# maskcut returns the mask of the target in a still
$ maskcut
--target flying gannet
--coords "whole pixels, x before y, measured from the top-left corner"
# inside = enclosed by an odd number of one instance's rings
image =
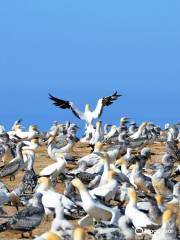
[[[107,106],[111,105],[114,101],[118,99],[118,97],[122,96],[121,94],[117,94],[117,92],[116,91],[113,95],[101,98],[98,100],[97,105],[94,111],[91,111],[90,109],[90,105],[88,104],[86,104],[84,112],[80,111],[74,104],[73,102],[63,100],[55,97],[50,94],[49,95],[49,99],[51,99],[52,100],[54,105],[59,107],[63,109],[71,109],[71,110],[76,117],[87,122],[86,123],[87,126],[92,124],[93,119],[100,118],[102,114],[103,110],[104,107]]]

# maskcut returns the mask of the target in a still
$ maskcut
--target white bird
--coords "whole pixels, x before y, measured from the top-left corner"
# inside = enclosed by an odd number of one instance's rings
[[[98,121],[96,124],[96,128],[95,132],[92,137],[90,141],[89,142],[89,143],[94,145],[96,143],[103,140],[104,136],[104,134],[102,130],[102,125],[101,121]]]
[[[117,224],[117,222],[120,216],[120,214],[117,208],[111,208],[104,205],[100,203],[93,199],[88,191],[82,182],[77,178],[76,178],[72,180],[72,182],[73,186],[77,188],[79,191],[82,201],[82,206],[85,211],[88,214],[77,222],[80,224],[78,225],[83,226],[87,226],[92,224],[93,222],[93,218],[97,219],[95,220],[99,220],[101,219],[105,221],[109,221],[112,224]]]
[[[75,106],[73,102],[63,100],[55,97],[50,94],[49,93],[49,98],[52,100],[54,105],[64,109],[71,109],[75,116],[82,120],[86,121],[86,123],[87,125],[92,124],[93,119],[100,118],[102,114],[103,110],[104,107],[107,106],[111,105],[113,102],[114,101],[118,99],[121,95],[116,92],[113,95],[101,98],[102,99],[99,99],[96,107],[94,111],[91,111],[90,109],[90,105],[88,104],[86,104],[84,113],[82,112]]]
[[[59,154],[58,157],[56,157],[57,162],[50,165],[49,165],[43,169],[41,171],[39,174],[39,176],[50,176],[56,173],[57,175],[63,172],[64,172],[65,167],[67,163],[65,159],[63,154]]]
[[[57,233],[62,237],[67,237],[71,238],[72,237],[73,229],[73,225],[68,221],[64,218],[64,210],[63,206],[61,202],[59,202],[59,203],[55,208],[55,216],[56,216],[52,222],[50,231],[53,232]]]
[[[31,161],[32,165],[34,164],[35,158],[35,152],[34,152],[39,146],[39,144],[38,139],[34,138],[36,139],[32,139],[29,141],[22,141],[27,145],[22,148],[23,149],[22,151],[24,163],[24,167],[25,165],[27,168],[28,163],[29,165]]]
[[[55,161],[57,161],[57,158],[59,154],[63,154],[66,159],[71,159],[73,158],[70,153],[70,152],[73,147],[75,143],[74,138],[73,140],[69,139],[68,142],[67,142],[64,144],[59,148],[57,147],[55,142],[56,140],[55,136],[51,136],[48,140],[48,154],[51,159]]]
[[[77,206],[69,199],[65,196],[56,192],[52,186],[51,180],[47,177],[40,177],[38,180],[38,185],[36,191],[37,192],[43,193],[42,202],[45,209],[45,214],[48,215],[52,213],[52,209],[53,209],[59,204],[60,200],[64,208],[64,210],[68,210],[73,208]]]
[[[120,167],[121,165],[121,172],[128,177],[130,176],[130,170],[128,169],[128,165],[127,161],[121,158],[121,159],[116,160],[115,165],[116,167]]]
[[[136,228],[149,227],[153,225],[157,225],[155,223],[151,221],[149,217],[144,213],[140,211],[137,207],[137,196],[136,192],[133,188],[129,188],[128,191],[129,201],[126,207],[125,211],[125,215],[131,220],[133,224]]]
[[[112,199],[114,199],[115,196],[117,192],[119,184],[118,183],[117,178],[118,174],[115,172],[111,170],[109,172],[108,170],[107,183],[97,187],[92,190],[89,191],[90,195],[94,198],[97,196],[104,198],[107,202]]]
[[[125,237],[126,240],[135,240],[135,232],[130,223],[131,221],[127,216],[123,215],[122,218],[121,216],[118,222],[118,225],[120,229]]]
[[[161,228],[158,229],[155,233],[152,238],[152,240],[177,240],[179,239],[178,234],[178,229],[176,225],[176,215],[174,214],[173,213],[172,209],[168,209],[164,211],[162,219],[162,224]]]
[[[8,133],[11,139],[12,138],[17,137],[22,139],[26,139],[30,140],[39,136],[39,132],[37,128],[38,127],[34,125],[30,125],[28,131],[23,131],[22,126],[20,124],[16,124],[18,125],[15,125],[14,130],[8,132]]]
[[[78,164],[83,163],[81,162],[85,162],[87,166],[88,167],[92,166],[99,162],[99,161],[101,158],[100,153],[102,153],[103,144],[101,142],[97,142],[95,145],[94,151],[90,154],[87,155],[83,157],[78,160]]]
[[[110,131],[105,135],[104,140],[106,141],[115,136],[116,133],[117,135],[118,131],[116,125],[112,125]]]
[[[38,180],[36,191],[38,193],[42,193],[42,203],[45,209],[45,214],[48,215],[52,213],[51,209],[58,205],[59,203],[62,199],[62,195],[56,192],[55,191],[52,186],[51,180],[47,177],[40,177]]]
[[[147,122],[143,122],[139,127],[138,129],[134,134],[130,135],[130,138],[133,139],[137,139],[141,137],[143,131],[147,125],[148,123]]]
[[[109,170],[110,170],[109,158],[108,154],[104,153],[103,153],[101,157],[102,162],[103,160],[104,166],[103,171],[100,181],[99,186],[101,186],[107,183],[108,181]]]

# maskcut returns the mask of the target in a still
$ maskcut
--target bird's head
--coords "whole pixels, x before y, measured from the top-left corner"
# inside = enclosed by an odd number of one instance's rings
[[[38,179],[37,185],[38,183],[38,188],[40,188],[42,190],[46,190],[50,188],[51,188],[52,184],[51,185],[51,180],[47,177],[43,177],[45,176],[41,177]]]
[[[101,121],[97,121],[96,124],[96,128],[100,128],[102,126],[102,122]]]
[[[108,173],[108,180],[112,180],[113,178],[117,177],[117,173],[115,171],[111,170],[109,170]]]
[[[31,143],[38,144],[39,142],[39,138],[33,138],[32,140],[31,138]]]
[[[62,238],[54,232],[47,232],[43,234],[42,237],[43,239],[52,240],[61,240]]]
[[[109,160],[109,155],[107,153],[103,153],[101,156],[101,159],[105,162],[109,162],[110,158]]]
[[[20,204],[20,200],[18,196],[12,191],[9,195],[10,200],[13,206],[15,206],[17,209]]]
[[[133,189],[135,188],[128,188],[128,195],[131,202],[136,203],[137,203],[137,194],[135,190]]]
[[[78,189],[80,191],[84,191],[86,189],[84,185],[79,178],[74,178],[76,179],[73,179],[71,183],[72,183],[72,185]]]
[[[74,229],[73,234],[73,239],[76,240],[85,240],[85,230],[83,228],[79,227],[78,227]]]
[[[21,129],[21,125],[19,124],[15,125],[15,129],[14,127],[15,131]]]
[[[147,122],[143,122],[140,126],[139,128],[142,130],[146,128],[144,127],[146,127],[148,123]]]
[[[158,194],[156,195],[155,196],[155,200],[156,198],[157,205],[162,205],[163,204],[163,200],[164,200],[162,195]]]
[[[90,104],[86,104],[85,107],[85,111],[90,111]]]
[[[116,130],[117,126],[116,128],[116,125],[113,125],[112,124],[111,129]]]
[[[121,117],[120,119],[120,123],[128,123],[129,121],[130,120],[126,117]]]
[[[97,142],[95,145],[95,149],[99,151],[102,150],[103,144],[102,142]]]
[[[123,159],[119,158],[121,159],[116,160],[115,165],[117,167],[119,167],[123,165],[127,165],[127,161]]]
[[[50,136],[47,142],[48,144],[48,145],[52,143],[55,139],[55,136]]]
[[[170,208],[169,208],[165,210],[162,217],[162,221],[163,225],[165,225],[172,219],[173,215],[173,210]]]
[[[29,131],[37,131],[38,130],[36,125],[30,125],[29,127]]]
[[[131,164],[128,169],[132,171],[135,171],[137,168],[136,164]]]

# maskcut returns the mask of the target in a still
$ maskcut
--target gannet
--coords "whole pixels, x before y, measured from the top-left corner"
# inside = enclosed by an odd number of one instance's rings
[[[22,153],[22,147],[26,145],[22,142],[20,143],[18,143],[16,149],[16,157],[12,160],[11,161],[11,162],[4,166],[0,169],[0,176],[1,178],[6,176],[10,176],[10,180],[13,178],[11,177],[15,178],[15,175],[19,169],[23,166],[24,163]]]
[[[110,124],[104,124],[104,134],[107,135],[110,130],[110,128],[113,126]]]
[[[138,202],[137,204],[137,208],[142,211],[146,212],[147,216],[149,217],[151,221],[155,222],[155,223],[160,225],[161,224],[162,216],[163,210],[162,212],[161,205],[158,204],[162,204],[162,199],[160,195],[156,195],[155,197],[149,196],[142,202]]]
[[[18,231],[22,232],[22,238],[24,232],[29,232],[31,237],[32,237],[32,230],[36,228],[41,222],[44,215],[44,208],[41,201],[42,197],[42,194],[38,193],[39,194],[35,194],[31,202],[31,205],[19,212],[13,216],[6,222],[0,225],[0,232],[7,231]]]
[[[16,189],[10,192],[2,190],[0,192],[0,207],[1,207],[5,204],[10,203],[8,202],[12,203],[13,206],[16,207],[17,211],[18,209],[19,203],[20,203],[19,199],[19,195],[22,193],[23,189],[22,188],[20,189]]]
[[[126,124],[129,123],[129,119],[126,117],[121,117],[120,120],[119,132],[126,131],[127,131],[127,127]]]
[[[88,191],[82,182],[77,178],[76,178],[72,180],[72,182],[73,186],[77,188],[79,191],[82,201],[82,206],[85,211],[88,214],[77,222],[80,224],[78,225],[83,226],[87,226],[92,224],[93,222],[93,218],[97,219],[95,220],[99,220],[101,219],[105,221],[108,221],[113,224],[114,223],[116,223],[116,225],[119,218],[119,214],[118,210],[114,208],[110,208],[100,203],[93,199]]]
[[[130,122],[128,130],[128,134],[131,135],[132,135],[136,132],[138,128],[136,122],[132,121],[133,122]]]
[[[147,176],[142,173],[142,169],[140,164],[141,163],[137,161],[135,165],[134,165],[131,173],[129,179],[130,179],[130,183],[134,186],[135,186],[136,189],[140,189],[141,191],[148,192],[154,192],[154,189],[152,185],[151,178]]]
[[[93,166],[94,165],[99,162],[99,161],[101,158],[99,152],[100,154],[103,150],[103,143],[101,142],[97,142],[95,145],[94,151],[90,154],[87,155],[83,157],[78,160],[78,164],[82,162],[85,162],[87,167]]]
[[[70,212],[71,209],[76,208],[76,205],[69,199],[65,196],[55,191],[53,187],[52,188],[52,183],[50,179],[47,177],[40,177],[38,180],[38,184],[36,190],[36,192],[39,192],[43,194],[42,201],[43,205],[45,209],[45,214],[48,215],[52,213],[52,209],[54,211],[55,208],[59,203],[61,201],[64,208],[65,212],[66,213]]]
[[[100,118],[102,114],[103,110],[104,107],[107,106],[111,105],[114,101],[118,99],[121,95],[116,92],[113,95],[101,98],[102,99],[99,99],[96,107],[94,111],[91,111],[90,109],[90,105],[88,104],[86,104],[84,113],[82,112],[75,106],[73,102],[67,101],[62,100],[55,97],[50,94],[49,93],[49,98],[52,100],[54,105],[59,107],[63,109],[71,109],[71,110],[75,116],[82,120],[86,121],[87,126],[88,125],[92,124],[93,119]]]
[[[69,139],[68,137],[67,143],[66,141],[64,145],[63,143],[60,147],[57,147],[56,143],[56,139],[55,136],[51,136],[48,140],[48,154],[51,159],[55,161],[57,161],[57,158],[59,153],[64,155],[65,158],[68,162],[68,160],[72,160],[73,158],[70,153],[70,152],[73,147],[75,143],[75,139],[70,137]]]
[[[2,150],[1,153],[1,160],[4,164],[8,164],[14,157],[12,153],[12,151],[9,145],[5,143],[1,143]]]
[[[17,125],[21,126],[22,128],[21,122],[22,124],[22,119],[19,119],[15,121],[12,126],[11,129],[13,132],[15,130]]]
[[[96,224],[94,229],[92,230],[94,231],[89,234],[94,236],[93,240],[94,239],[113,240],[135,240],[135,232],[131,228],[133,225],[126,219],[129,219],[124,216],[120,217],[121,220],[119,227],[111,224],[107,224],[101,221],[97,224]]]
[[[36,190],[37,193],[42,193],[42,203],[45,209],[45,214],[47,215],[51,213],[52,213],[52,209],[53,209],[58,205],[62,198],[62,195],[56,192],[55,191],[52,186],[51,180],[47,177],[40,177],[38,180],[38,184]]]
[[[118,159],[117,161],[116,159],[115,166],[118,167],[120,166],[121,168],[122,173],[128,177],[130,176],[130,171],[127,166],[128,166],[128,164],[126,160],[122,159]]]
[[[35,188],[37,184],[37,174],[35,172],[33,167],[34,163],[34,160],[30,155],[27,163],[27,166],[25,170],[25,173],[22,179],[22,182],[24,186],[24,190],[27,191],[31,191],[32,193]]]
[[[178,229],[176,225],[176,217],[172,210],[170,209],[168,209],[164,211],[162,219],[162,224],[161,228],[158,229],[154,234],[152,238],[152,240],[177,240],[179,239],[178,234]]]
[[[153,175],[151,179],[152,179],[152,184],[155,190],[156,194],[167,195],[168,195],[172,193],[174,184],[168,179],[167,178],[165,170],[163,165],[157,165],[155,169],[155,173]]]
[[[118,174],[112,170],[110,170],[109,172],[108,170],[107,183],[97,187],[92,190],[89,191],[90,195],[94,198],[99,197],[101,197],[107,202],[112,199],[114,199],[115,196],[117,192],[118,188],[118,183],[117,178],[118,180]]]
[[[104,164],[103,173],[102,173],[100,181],[99,186],[101,186],[107,183],[108,181],[109,169],[110,171],[109,157],[107,153],[103,153],[102,156],[100,155],[101,156],[101,160],[102,160]]]
[[[34,138],[29,141],[22,141],[26,144],[22,149],[22,151],[24,163],[24,167],[22,168],[27,169],[31,170],[33,167],[35,160],[36,155],[35,153],[36,149],[40,146],[39,144],[39,140],[38,138]]]
[[[53,232],[58,233],[58,235],[64,238],[64,237],[69,238],[67,237],[71,238],[72,236],[73,227],[71,223],[64,218],[64,209],[61,202],[59,202],[59,203],[55,208],[55,217],[52,222],[50,231]]]
[[[130,138],[133,139],[137,139],[141,137],[142,133],[143,129],[144,130],[148,123],[147,122],[143,122],[139,127],[138,129],[134,134],[130,135]]]
[[[98,121],[96,124],[96,128],[95,132],[89,142],[90,144],[94,145],[98,142],[99,142],[103,141],[104,135],[103,131],[102,130],[102,125],[101,121]]]
[[[125,211],[125,215],[129,218],[130,218],[133,224],[136,228],[149,227],[153,226],[151,225],[156,225],[155,223],[151,221],[149,217],[144,213],[138,210],[137,205],[137,195],[136,191],[132,188],[129,188],[128,191],[129,201],[126,207]]]
[[[135,234],[134,227],[131,221],[127,216],[123,215],[123,216],[119,218],[118,225],[122,233],[125,237],[126,240],[135,240]]]
[[[117,135],[118,131],[116,125],[112,125],[110,130],[104,137],[104,142],[106,142],[110,140],[112,140],[110,139]]]
[[[15,125],[14,130],[12,131],[7,132],[9,135],[11,139],[15,137],[15,138],[17,137],[21,139],[26,139],[30,140],[39,136],[39,130],[38,130],[36,125],[30,125],[28,131],[23,131],[22,126],[20,124],[16,124],[18,125]]]
[[[56,158],[57,162],[50,165],[49,165],[40,171],[39,176],[50,176],[54,174],[60,175],[59,174],[62,172],[64,172],[65,167],[67,163],[64,157],[64,155],[59,153],[57,157]]]
[[[49,231],[34,239],[37,240],[57,240],[68,239],[68,240],[72,239],[73,227],[71,223],[64,218],[63,206],[62,205],[60,201],[59,203],[56,207],[55,205],[55,217],[52,222],[51,227]]]
[[[179,207],[180,205],[180,182],[178,182],[174,185],[173,190],[173,196],[171,201],[167,202],[167,205],[175,206],[176,208],[176,206]]]
[[[164,200],[163,196],[159,194],[156,194],[155,197],[157,204],[158,207],[162,213],[163,213],[165,209]]]

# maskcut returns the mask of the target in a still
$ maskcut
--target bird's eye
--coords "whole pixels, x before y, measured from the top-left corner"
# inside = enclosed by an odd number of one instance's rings
[[[143,232],[144,232],[142,228],[136,228],[135,231],[136,234],[139,235],[143,234]]]

